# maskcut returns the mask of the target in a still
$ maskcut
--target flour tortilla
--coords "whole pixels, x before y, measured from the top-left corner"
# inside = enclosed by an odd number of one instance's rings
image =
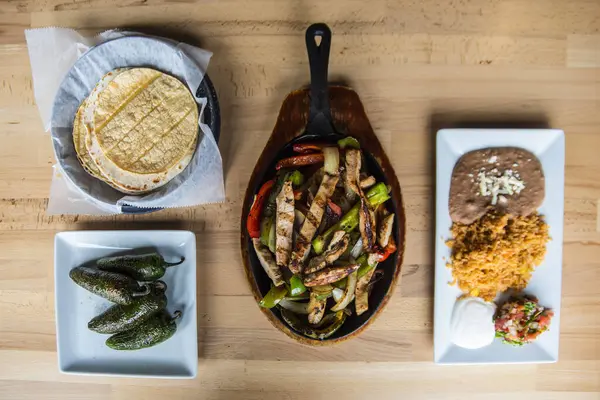
[[[83,116],[86,105],[86,101],[84,100],[78,109],[73,124],[73,141],[76,152],[77,158],[85,171],[94,177],[99,179],[103,179],[100,171],[90,157],[85,145],[86,129]]]
[[[89,155],[85,143],[88,128],[91,124],[90,112],[86,112],[88,105],[88,99],[95,101],[100,91],[103,90],[114,77],[126,69],[124,68],[119,68],[106,74],[94,88],[88,97],[82,103],[78,109],[73,124],[73,141],[77,157],[86,172],[99,179],[105,179],[100,171]]]
[[[119,186],[100,171],[95,163],[90,156],[86,146],[85,142],[93,123],[93,108],[90,107],[90,104],[97,100],[98,95],[108,84],[116,76],[128,68],[118,68],[103,76],[103,77],[94,88],[88,97],[82,103],[77,111],[73,126],[73,139],[74,145],[78,159],[85,171],[96,178],[103,181],[115,189],[127,194],[139,194],[135,191],[131,191]]]
[[[87,132],[85,143],[88,154],[103,176],[123,191],[139,194],[153,190],[165,184],[185,169],[193,157],[197,142],[198,122],[198,109],[195,100],[185,85],[175,78],[155,70],[144,68],[132,68],[117,74],[98,94],[97,99],[89,98],[86,111],[93,114],[91,128]]]

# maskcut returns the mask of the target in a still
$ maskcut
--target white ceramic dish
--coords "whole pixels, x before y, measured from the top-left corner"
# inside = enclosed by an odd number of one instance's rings
[[[187,231],[73,231],[58,233],[55,238],[55,296],[58,360],[59,368],[62,373],[165,378],[195,378],[198,365],[196,295],[196,246],[194,233]],[[135,351],[115,351],[104,345],[108,336],[89,331],[87,327],[88,321],[110,306],[110,302],[89,292],[75,284],[69,277],[69,271],[73,268],[102,257],[141,248],[155,248],[169,261],[177,260],[181,256],[185,257],[185,263],[168,269],[162,280],[167,283],[168,311],[182,310],[183,316],[177,321],[178,329],[174,336],[157,346]]]
[[[558,358],[561,290],[564,195],[564,132],[559,130],[528,130],[448,129],[437,132],[436,171],[436,208],[434,334],[434,362],[441,364],[539,363],[557,362]],[[476,350],[467,350],[454,345],[450,339],[450,322],[455,301],[462,293],[457,287],[448,285],[452,281],[451,270],[445,266],[451,253],[445,242],[450,236],[451,221],[448,209],[448,200],[451,176],[455,164],[462,155],[470,151],[490,147],[505,147],[507,146],[524,148],[535,154],[541,162],[545,178],[546,196],[539,210],[540,214],[544,215],[550,229],[551,240],[547,246],[547,252],[544,262],[537,267],[529,284],[523,293],[536,296],[541,304],[554,310],[555,314],[549,331],[542,334],[535,342],[522,347],[515,347],[504,344],[499,339],[495,339],[492,345]]]

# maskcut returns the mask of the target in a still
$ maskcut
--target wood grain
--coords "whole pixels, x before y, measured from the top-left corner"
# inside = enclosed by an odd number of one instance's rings
[[[592,400],[600,397],[600,232],[597,227],[600,192],[600,3],[596,0],[345,1],[211,0],[191,1],[155,0],[22,0],[0,2],[0,399],[141,399],[162,397],[176,399],[263,399],[330,398],[332,392],[347,399],[505,399]],[[243,196],[253,168],[272,131],[285,94],[308,83],[308,66],[304,48],[304,28],[314,21],[328,22],[333,32],[330,78],[349,83],[361,98],[370,121],[401,183],[407,221],[406,251],[400,287],[380,317],[361,337],[332,348],[311,349],[294,343],[271,326],[256,307],[245,279],[238,247]],[[221,148],[225,167],[227,200],[224,204],[166,211],[146,216],[90,217],[45,215],[54,155],[50,140],[42,128],[34,101],[28,56],[23,29],[44,26],[69,26],[90,35],[111,28],[133,28],[199,44],[215,53],[208,70],[219,93],[223,116]],[[566,131],[565,231],[560,362],[551,365],[438,367],[432,364],[433,222],[435,131],[449,126],[549,126]],[[199,378],[190,381],[123,379],[59,375],[57,368],[54,328],[53,237],[57,231],[80,229],[191,229],[197,234],[198,249]]]

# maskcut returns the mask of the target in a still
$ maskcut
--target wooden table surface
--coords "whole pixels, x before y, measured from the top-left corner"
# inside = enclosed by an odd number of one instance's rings
[[[600,193],[600,4],[599,0],[345,1],[260,1],[86,0],[0,1],[0,398],[5,399],[271,399],[319,398],[444,399],[600,399],[600,221],[597,216]],[[329,77],[347,82],[359,92],[375,130],[394,165],[403,191],[407,217],[407,244],[401,286],[380,318],[359,338],[333,348],[307,348],[293,342],[270,325],[253,302],[242,269],[239,251],[240,205],[250,172],[272,129],[280,105],[286,93],[309,82],[304,43],[304,28],[316,21],[329,23],[334,33]],[[215,52],[208,71],[219,93],[223,118],[221,145],[226,177],[227,201],[223,204],[159,212],[148,216],[91,217],[45,215],[54,158],[49,137],[42,127],[34,100],[28,55],[23,32],[28,27],[69,26],[89,35],[112,27],[133,28],[198,44]],[[560,362],[548,365],[450,367],[434,365],[432,335],[434,146],[435,131],[442,127],[471,126],[507,126],[557,127],[566,131],[566,170],[563,293]],[[53,241],[56,231],[87,229],[187,229],[196,232],[198,246],[199,372],[196,380],[151,380],[66,376],[57,371],[53,282]]]

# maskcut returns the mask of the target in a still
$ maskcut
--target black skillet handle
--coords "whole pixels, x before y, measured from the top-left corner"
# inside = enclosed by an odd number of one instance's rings
[[[309,125],[314,122],[319,125],[316,119],[324,119],[329,123],[331,120],[331,116],[328,97],[328,66],[331,43],[331,31],[327,25],[322,23],[317,23],[308,27],[306,31],[306,43],[309,61],[311,78],[310,91],[310,102]],[[320,36],[320,42],[317,46],[317,41]],[[318,132],[324,134],[327,132]],[[322,123],[326,121],[318,121]]]

